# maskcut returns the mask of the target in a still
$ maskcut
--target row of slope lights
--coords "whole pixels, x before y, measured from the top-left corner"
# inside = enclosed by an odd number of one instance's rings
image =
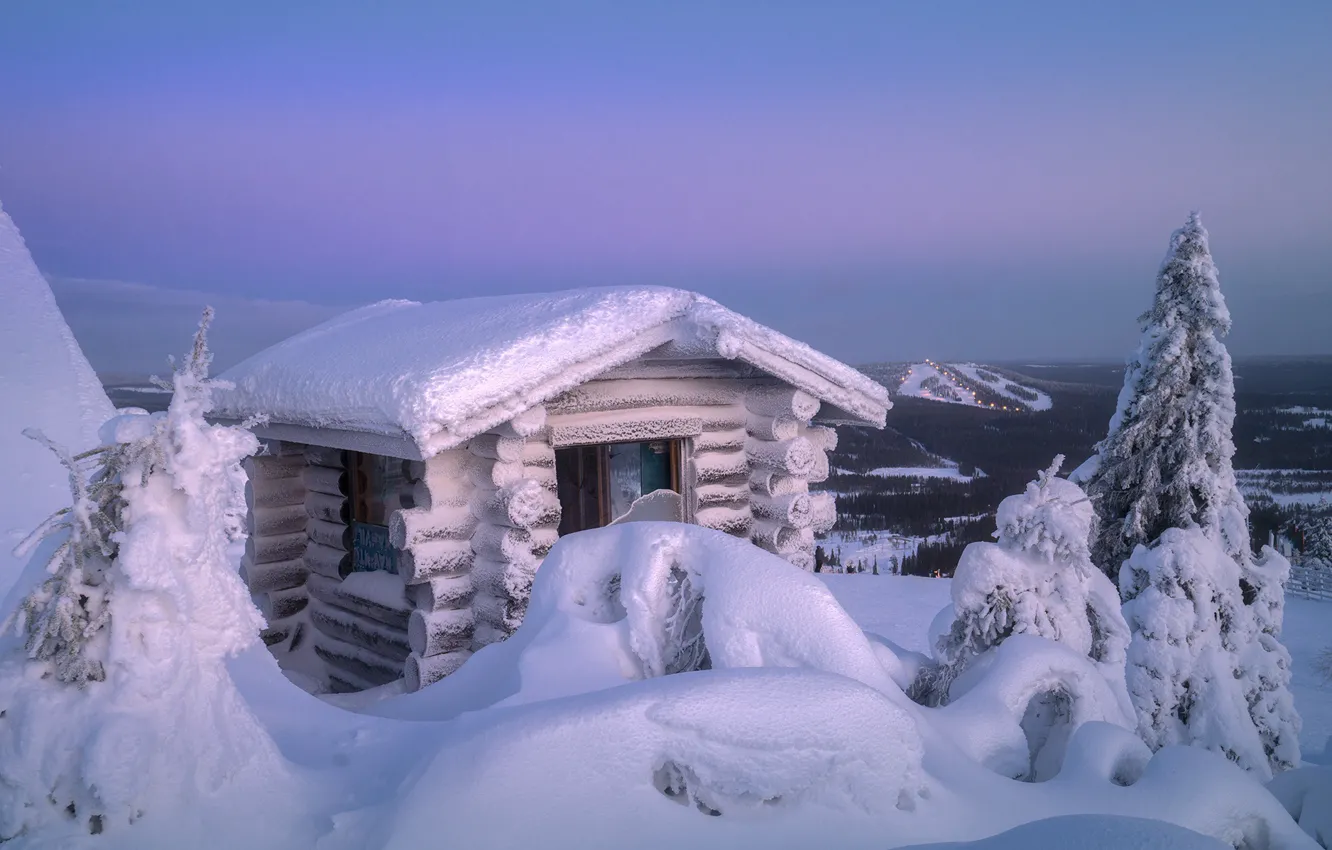
[[[956,386],[965,391],[970,393],[974,402],[979,406],[986,406],[986,403],[975,398],[975,391],[960,383],[958,377],[949,372],[943,367],[926,358],[926,363],[934,368],[946,377],[952,379]],[[907,376],[902,379],[899,385],[904,385],[911,375],[912,371],[909,367]],[[1009,408],[1005,405],[999,405],[997,408],[1008,412]],[[929,391],[922,388],[921,392],[928,397]],[[996,408],[995,403],[988,403],[988,407],[992,408]],[[1019,410],[1015,406],[1014,411]]]

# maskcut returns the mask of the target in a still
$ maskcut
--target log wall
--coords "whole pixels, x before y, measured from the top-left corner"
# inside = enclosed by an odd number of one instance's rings
[[[403,677],[408,690],[417,690],[457,670],[478,648],[508,638],[523,622],[536,570],[557,539],[560,514],[555,471],[555,445],[644,439],[685,439],[681,471],[689,521],[747,539],[807,570],[813,567],[814,534],[831,529],[836,509],[831,496],[809,492],[809,485],[826,479],[835,432],[809,424],[820,408],[816,398],[773,381],[738,377],[622,378],[586,383],[458,447],[419,461],[402,461],[405,485],[388,517],[390,540],[399,551],[399,575],[352,579],[350,482],[347,453],[335,449],[279,443],[274,454],[250,460],[250,539],[244,564],[245,578],[271,621],[265,640],[284,640],[305,623],[334,690],[364,689]]]
[[[299,637],[300,615],[308,601],[304,586],[309,571],[303,559],[306,546],[304,499],[306,492],[303,480],[305,458],[300,446],[272,441],[266,445],[266,453],[246,459],[244,466],[248,479],[245,492],[248,510],[247,521],[248,536],[240,569],[242,577],[268,621],[262,638],[270,646]]]

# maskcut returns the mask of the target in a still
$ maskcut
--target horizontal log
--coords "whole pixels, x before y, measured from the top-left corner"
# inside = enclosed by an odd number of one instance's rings
[[[312,573],[307,579],[306,587],[311,597],[327,604],[345,609],[401,630],[406,630],[409,613],[409,609],[388,607],[378,602],[353,595],[344,591],[339,580]]]
[[[480,435],[468,441],[467,448],[475,456],[485,458],[494,459],[509,463],[521,463],[524,442],[522,438],[500,436],[492,433]]]
[[[311,491],[306,494],[304,505],[306,515],[310,518],[332,523],[347,524],[350,520],[350,504],[348,499],[344,496]]]
[[[835,450],[838,442],[837,433],[834,428],[826,426],[803,426],[799,434],[805,437],[817,448],[825,452],[831,452]]]
[[[320,575],[333,580],[340,580],[352,572],[352,556],[350,552],[342,549],[336,549],[312,542],[304,550],[302,560],[309,572]]]
[[[349,491],[349,477],[346,469],[322,466],[307,466],[303,474],[303,479],[307,489],[331,495],[347,495]]]
[[[433,506],[429,509],[418,508],[398,510],[390,514],[388,527],[391,545],[399,549],[413,548],[425,542],[441,540],[464,540],[470,538],[477,525],[477,521],[468,506]]]
[[[259,480],[285,479],[299,477],[302,473],[306,463],[303,455],[287,455],[283,456],[265,455],[256,455],[247,459],[244,464],[247,475],[252,479]]]
[[[697,506],[701,508],[719,505],[733,505],[737,506],[747,504],[751,496],[751,492],[748,486],[727,484],[709,484],[696,487],[694,491]]]
[[[784,524],[766,520],[756,521],[751,529],[751,541],[768,551],[780,554],[800,549],[799,542],[800,536],[798,530]]]
[[[407,634],[412,653],[423,658],[470,648],[475,618],[473,611],[469,608],[451,610],[431,611],[415,610],[411,613],[408,625]]]
[[[249,563],[260,564],[292,560],[302,555],[309,540],[305,531],[270,537],[250,537],[246,539],[244,557]]]
[[[525,605],[529,597],[537,567],[535,562],[504,562],[487,559],[477,559],[470,575],[477,594],[515,602]]]
[[[305,444],[273,439],[260,439],[260,448],[261,456],[287,457],[291,456],[304,457]]]
[[[302,477],[285,479],[247,480],[245,487],[246,506],[252,510],[261,507],[279,507],[302,503],[305,497],[306,488]]]
[[[303,557],[284,561],[261,563],[243,562],[240,568],[242,577],[251,593],[256,594],[302,586],[309,571]]]
[[[752,414],[747,418],[746,427],[746,432],[756,439],[768,441],[783,441],[792,439],[799,435],[801,423],[793,416],[786,414],[771,416],[756,414]]]
[[[541,529],[523,530],[485,524],[478,527],[471,541],[472,548],[479,557],[501,562],[535,564],[541,560],[558,539],[558,532],[554,529]]]
[[[406,480],[414,483],[424,480],[426,472],[426,463],[423,461],[409,460],[401,460],[401,475]]]
[[[270,647],[289,641],[289,648],[294,649],[301,640],[303,632],[305,628],[303,618],[298,615],[280,620],[269,620],[267,626],[261,631],[260,636],[265,646]]]
[[[695,524],[738,536],[747,536],[754,520],[747,504],[737,506],[717,506],[701,508],[695,512]]]
[[[335,448],[311,445],[305,447],[304,456],[310,465],[344,469],[347,465],[347,453],[340,449]]]
[[[524,475],[524,465],[519,461],[506,462],[488,458],[475,458],[473,462],[468,469],[468,481],[476,488],[499,488],[508,486],[523,479]]]
[[[499,437],[526,438],[537,434],[546,426],[547,414],[545,406],[541,405],[534,405],[493,430]]]
[[[815,449],[814,456],[814,462],[812,467],[805,479],[811,483],[821,483],[827,480],[830,474],[830,465],[828,454],[821,450]]]
[[[315,654],[333,669],[330,674],[343,676],[359,689],[365,689],[389,683],[402,677],[404,664],[377,654],[366,649],[326,634],[320,633],[313,642]]]
[[[588,382],[569,390],[547,403],[548,412],[561,415],[652,407],[675,407],[725,405],[736,403],[742,397],[743,387],[736,381],[718,381],[695,378],[675,379],[666,378],[647,380],[601,380]]]
[[[407,691],[415,692],[451,674],[461,667],[472,653],[466,649],[460,651],[424,658],[410,654],[404,664],[404,683]]]
[[[311,623],[320,633],[368,650],[385,659],[400,662],[405,660],[410,651],[407,633],[318,600],[313,600],[309,606],[309,616]]]
[[[749,439],[746,443],[746,453],[753,467],[765,468],[796,477],[805,477],[814,469],[817,451],[810,442],[802,437],[797,437],[793,439],[777,442]]]
[[[464,573],[471,567],[475,557],[470,540],[445,540],[421,542],[399,552],[399,571],[408,585],[427,582],[440,577]]]
[[[487,594],[478,593],[473,602],[472,609],[476,617],[478,631],[483,631],[483,627],[487,627],[500,635],[502,639],[511,635],[519,628],[526,613],[527,601],[494,596]],[[474,635],[473,646],[479,646]]]
[[[259,607],[266,620],[270,622],[280,620],[294,615],[305,608],[309,599],[303,585],[279,590],[269,591],[259,596]]]
[[[802,422],[808,422],[816,415],[820,407],[820,401],[804,391],[783,385],[770,385],[750,388],[745,395],[744,404],[751,413],[773,417],[783,415],[791,416]]]
[[[433,611],[466,607],[470,602],[474,594],[474,586],[470,574],[451,575],[439,576],[408,588],[409,595],[416,609],[420,610]]]
[[[352,531],[350,526],[345,524],[328,522],[307,517],[306,530],[311,541],[330,548],[351,551]]]
[[[555,451],[546,439],[529,439],[524,444],[522,454],[522,462],[525,467],[537,467],[554,469],[555,463]]]
[[[795,566],[808,572],[812,572],[814,567],[814,557],[813,553],[803,550],[797,550],[782,555],[783,558]]]
[[[486,646],[506,640],[510,636],[508,631],[490,624],[483,619],[479,617],[474,630],[472,648],[474,652]]]
[[[725,452],[742,450],[745,444],[746,432],[742,427],[723,430],[707,430],[693,439],[693,450],[699,453],[717,451]]]
[[[701,485],[747,476],[750,469],[750,460],[744,451],[697,454],[690,461],[693,468],[695,483]]]
[[[651,408],[643,410],[625,411],[612,417],[605,414],[579,414],[552,419],[549,427],[550,443],[557,448],[577,445],[687,438],[697,437],[704,432],[703,420],[692,412],[697,408]]]
[[[811,519],[810,528],[817,534],[824,534],[832,530],[836,523],[837,516],[835,496],[831,493],[821,492],[811,494]]]
[[[803,493],[773,497],[769,497],[755,492],[750,499],[751,511],[756,518],[798,528],[808,527],[811,523],[812,515],[812,506],[809,494]]]
[[[808,492],[808,482],[802,478],[780,474],[768,469],[756,469],[750,473],[749,482],[750,488],[763,495],[773,497]]]
[[[544,489],[552,493],[556,493],[558,489],[558,483],[555,469],[551,467],[546,467],[523,465],[523,477],[535,482]]]
[[[554,495],[535,481],[528,479],[520,479],[513,484],[498,490],[478,490],[471,503],[471,511],[478,521],[515,528],[528,529],[545,525],[557,525],[560,517],[560,503]]]
[[[306,522],[306,510],[302,503],[276,507],[256,507],[247,512],[246,523],[250,536],[267,537],[293,533],[304,529]]]

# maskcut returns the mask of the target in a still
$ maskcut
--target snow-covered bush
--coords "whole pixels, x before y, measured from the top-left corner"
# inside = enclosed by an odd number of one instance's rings
[[[1074,483],[1055,477],[1063,458],[1059,457],[1019,494],[1005,499],[998,508],[996,542],[971,543],[963,552],[951,586],[953,622],[933,646],[939,666],[928,672],[913,693],[928,704],[948,702],[951,682],[979,656],[1016,634],[1034,635],[1056,641],[1099,664],[1112,688],[1121,693],[1128,628],[1119,609],[1119,596],[1107,578],[1091,564],[1087,549],[1094,518],[1093,510],[1084,493]]]
[[[1323,848],[1332,847],[1332,767],[1309,765],[1300,768],[1284,772],[1268,783],[1268,789],[1282,804],[1299,825]]]
[[[1128,686],[1138,717],[1139,733],[1153,750],[1169,744],[1191,744],[1215,750],[1264,778],[1299,763],[1299,723],[1289,691],[1290,657],[1242,598],[1239,567],[1215,540],[1198,528],[1167,530],[1152,548],[1139,546],[1120,573],[1121,592],[1126,600],[1123,610],[1135,637],[1128,648]]]
[[[61,537],[51,563],[52,577],[25,599],[16,618],[26,649],[0,661],[0,840],[42,829],[82,834],[118,831],[141,819],[166,818],[188,803],[223,792],[232,783],[280,782],[285,770],[272,742],[237,695],[224,661],[255,643],[263,621],[240,580],[228,550],[244,531],[243,460],[259,447],[249,430],[206,423],[212,392],[206,334],[211,312],[206,311],[189,358],[174,374],[171,407],[161,414],[130,413],[111,419],[102,430],[108,446],[78,458],[67,458],[75,503],[38,531]]]

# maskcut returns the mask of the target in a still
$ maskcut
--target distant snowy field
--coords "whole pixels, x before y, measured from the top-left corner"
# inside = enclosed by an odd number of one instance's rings
[[[933,618],[949,601],[951,580],[921,577],[860,574],[819,574],[821,578],[842,607],[864,630],[885,636],[905,649],[923,653],[928,651],[928,629]],[[1287,597],[1283,642],[1292,655],[1293,667],[1292,687],[1303,722],[1301,747],[1306,760],[1332,764],[1332,685],[1313,669],[1318,654],[1332,645],[1332,603],[1293,597]]]

